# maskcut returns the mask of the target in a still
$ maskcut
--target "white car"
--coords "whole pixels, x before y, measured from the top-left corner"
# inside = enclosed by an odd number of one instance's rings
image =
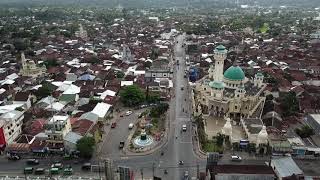
[[[133,123],[130,123],[128,128],[131,129],[135,126],[134,125]]]
[[[132,113],[132,111],[128,111],[124,114],[127,116],[131,115]]]
[[[241,161],[243,159],[239,156],[233,155],[232,157],[231,155],[231,160],[234,161]]]
[[[185,124],[182,125],[182,130],[185,131],[187,131],[187,125]]]

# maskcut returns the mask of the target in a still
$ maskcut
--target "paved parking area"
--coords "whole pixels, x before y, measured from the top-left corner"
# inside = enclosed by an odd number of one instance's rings
[[[214,136],[215,136],[219,133],[221,133],[222,129],[224,126],[226,122],[227,121],[223,118],[213,117],[204,117],[206,122],[205,125],[206,133],[210,139]],[[239,142],[241,139],[245,139],[244,133],[241,127],[236,125],[232,125],[232,137],[233,141]]]

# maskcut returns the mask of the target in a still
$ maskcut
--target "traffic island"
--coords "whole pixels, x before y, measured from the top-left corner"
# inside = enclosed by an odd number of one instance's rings
[[[167,139],[168,125],[167,117],[166,112],[169,106],[165,102],[154,107],[152,107],[150,111],[140,118],[133,131],[129,136],[126,143],[126,147],[124,149],[125,154],[128,155],[132,154],[133,155],[146,154],[151,153],[155,151],[164,145]]]

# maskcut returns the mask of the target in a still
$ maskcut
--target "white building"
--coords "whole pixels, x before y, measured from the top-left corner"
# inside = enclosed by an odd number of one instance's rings
[[[22,122],[24,118],[24,116],[23,112],[12,110],[1,115],[0,118],[0,145],[7,145],[12,143],[18,136],[21,132]]]
[[[70,120],[68,115],[54,115],[49,121],[46,127],[45,133],[48,137],[47,142],[55,144],[63,143],[64,137],[65,137],[67,133],[71,131],[71,125]]]

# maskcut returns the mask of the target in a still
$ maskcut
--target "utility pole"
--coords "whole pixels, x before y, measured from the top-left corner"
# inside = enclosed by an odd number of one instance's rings
[[[197,179],[201,178],[199,176],[199,162],[197,160]]]
[[[141,179],[143,180],[143,168],[141,168],[140,171],[141,175]]]
[[[155,175],[155,163],[153,161],[152,167],[153,179]]]

